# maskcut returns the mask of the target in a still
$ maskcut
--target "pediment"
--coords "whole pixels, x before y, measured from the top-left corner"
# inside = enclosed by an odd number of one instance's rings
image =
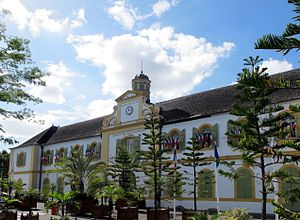
[[[127,91],[119,97],[114,101],[118,102],[134,98],[138,97],[144,94],[143,92],[139,91],[133,91],[129,90]]]

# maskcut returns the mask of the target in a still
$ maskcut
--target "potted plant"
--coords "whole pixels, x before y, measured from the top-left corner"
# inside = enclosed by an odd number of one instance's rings
[[[147,208],[147,219],[158,219],[162,220],[169,219],[169,208],[161,208],[160,206],[162,185],[164,184],[163,176],[163,172],[165,173],[169,171],[170,163],[166,161],[167,158],[163,156],[165,151],[162,147],[164,140],[162,134],[161,127],[161,120],[159,112],[160,110],[158,106],[153,105],[150,107],[150,111],[145,117],[144,127],[149,132],[144,133],[143,144],[148,145],[148,150],[141,152],[142,158],[145,162],[145,165],[143,166],[143,170],[146,176],[148,176],[148,181],[144,181],[152,190],[154,187],[154,208]]]
[[[109,184],[101,188],[101,190],[95,195],[101,200],[101,204],[97,206],[94,206],[92,213],[92,217],[95,218],[111,217],[112,207],[112,202],[118,200],[116,199],[123,198],[125,193],[123,189],[123,188],[114,183],[109,183]],[[104,204],[104,201],[107,201],[107,199],[109,200],[109,204]]]
[[[64,219],[65,215],[65,210],[67,205],[72,205],[78,208],[79,205],[78,204],[74,199],[74,197],[79,193],[75,191],[68,191],[70,192],[62,193],[57,192],[51,193],[50,192],[49,196],[54,199],[52,201],[48,201],[47,206],[49,208],[54,206],[57,205],[61,208],[61,214]]]
[[[24,210],[28,210],[30,214],[32,208],[36,208],[37,206],[37,200],[39,197],[39,191],[36,189],[32,189],[32,188],[19,194],[20,196],[20,198],[19,198],[21,202],[19,206],[18,206],[19,208]]]
[[[12,199],[7,195],[2,192],[0,192],[1,193],[0,198],[0,210],[3,210],[0,213],[0,219],[2,218],[8,220],[17,220],[17,213],[9,209],[14,206],[12,204],[19,203],[21,202],[17,199]]]

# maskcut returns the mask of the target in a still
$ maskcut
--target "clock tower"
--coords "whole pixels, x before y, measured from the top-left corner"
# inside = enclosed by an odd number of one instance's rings
[[[116,146],[121,144],[128,147],[128,150],[133,149],[132,146],[141,146],[141,137],[144,130],[144,119],[146,114],[150,112],[150,86],[151,82],[148,77],[141,70],[141,73],[136,75],[131,81],[132,85],[132,89],[127,91],[115,100],[117,104],[114,108],[114,112],[110,115],[106,116],[103,122],[102,127],[103,150],[103,154],[104,158],[109,158],[115,156],[116,150]],[[128,143],[136,143],[132,145]]]

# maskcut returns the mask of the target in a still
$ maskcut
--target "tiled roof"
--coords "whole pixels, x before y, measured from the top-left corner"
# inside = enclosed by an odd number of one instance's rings
[[[100,131],[102,126],[102,124],[104,117],[101,117],[97,118],[81,122],[65,126],[59,127],[57,129],[55,133],[44,143],[42,144],[51,144],[63,142],[72,140],[85,138],[100,135]],[[19,147],[27,146],[37,144],[39,143],[37,142],[51,127],[44,131],[29,140],[18,146]]]
[[[181,97],[158,103],[156,104],[161,107],[164,119],[164,123],[174,123],[185,120],[190,120],[201,117],[207,117],[214,114],[229,112],[236,100],[235,95],[237,92],[237,85],[232,85],[224,87]],[[47,142],[47,144],[51,144],[56,143],[99,135],[104,117],[97,118],[62,127],[58,127],[57,131],[50,138]],[[282,89],[273,94],[272,99],[272,103],[279,103],[292,100],[300,99],[300,89]],[[294,82],[300,78],[300,69],[296,69],[294,70],[270,76],[274,78],[282,77],[288,79]],[[26,146],[34,144],[49,130],[47,129],[19,146]]]
[[[207,91],[185,96],[162,102],[156,104],[161,107],[165,123],[172,123],[177,121],[186,120],[192,119],[196,117],[206,117],[215,114],[222,113],[230,111],[236,100],[235,95],[238,91],[237,89],[237,85],[232,85],[224,87]],[[299,89],[283,89],[273,93],[272,98],[272,103],[279,103],[287,101],[292,100],[300,99],[300,86]],[[285,72],[270,76],[273,78],[277,78],[281,77],[289,80],[292,82],[296,82],[296,80],[300,79],[300,69],[296,69],[294,70]],[[292,84],[291,87],[295,87],[295,84]]]

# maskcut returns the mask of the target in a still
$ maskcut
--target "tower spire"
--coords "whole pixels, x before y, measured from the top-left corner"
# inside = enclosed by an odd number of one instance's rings
[[[143,60],[141,58],[141,74],[143,74]]]

